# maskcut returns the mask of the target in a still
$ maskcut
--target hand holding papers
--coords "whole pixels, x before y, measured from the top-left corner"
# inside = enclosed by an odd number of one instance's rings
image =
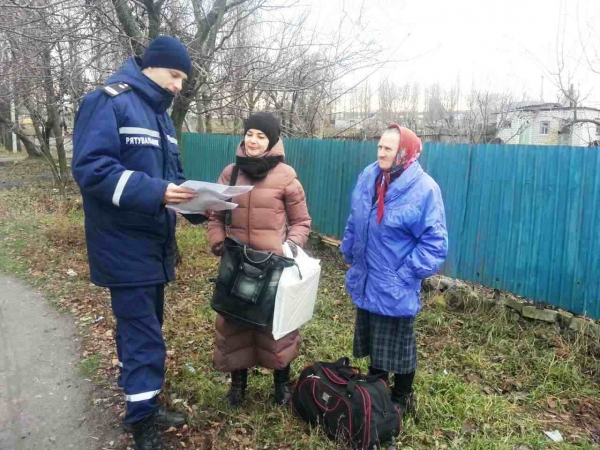
[[[176,205],[167,205],[168,208],[183,214],[201,214],[208,210],[217,211],[230,210],[234,209],[239,205],[227,201],[228,199],[243,194],[252,190],[254,186],[229,186],[213,183],[199,181],[189,180],[180,185],[192,189],[196,192],[197,197],[190,201]]]

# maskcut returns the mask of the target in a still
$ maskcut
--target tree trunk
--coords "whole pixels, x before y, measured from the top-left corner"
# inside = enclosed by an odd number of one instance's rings
[[[223,99],[221,98],[219,102],[219,115],[220,123],[222,127],[225,127],[224,106],[223,108]]]
[[[196,105],[197,113],[196,122],[197,120],[196,132],[201,133],[206,133],[206,129],[204,121],[204,116],[200,108],[202,104],[201,98],[201,94],[199,91],[196,96]]]
[[[52,171],[55,175],[55,179],[63,197],[65,194],[66,184],[68,180],[69,176],[66,159],[66,154],[60,125],[59,112],[57,104],[57,99],[54,90],[51,66],[51,48],[46,48],[42,54],[44,65],[44,89],[46,96],[46,105],[48,121],[55,139],[56,147],[58,158],[58,170]],[[48,149],[50,154],[50,145]]]
[[[159,36],[160,20],[160,5],[154,3],[154,0],[146,0],[145,3],[148,13],[149,27],[148,36],[151,41]]]
[[[50,143],[50,137],[52,133],[52,124],[50,120],[50,119],[45,122],[44,123],[42,133],[43,133],[43,137],[46,147],[51,148]]]
[[[27,152],[29,157],[33,158],[37,158],[42,157],[42,154],[35,144],[23,131],[17,124],[13,123],[9,120],[1,115],[0,116],[0,123],[11,127],[10,131],[14,133],[19,139],[23,144]]]
[[[134,17],[134,15],[129,5],[127,0],[112,0],[113,5],[118,19],[122,26],[126,34],[130,39],[136,56],[142,56],[144,48],[141,42],[143,35]]]
[[[252,115],[254,113],[256,104],[256,100],[253,95],[250,94],[248,98],[248,111],[249,115]]]
[[[207,92],[202,92],[202,100],[203,108],[205,112],[204,116],[205,130],[207,134],[212,134],[212,127],[210,110],[211,102],[211,95]]]
[[[36,107],[32,104],[31,100],[26,98],[24,101],[24,104],[29,113],[32,123],[33,128],[41,149],[42,154],[53,158],[46,143],[43,130],[44,126],[43,121],[39,112]]]
[[[187,113],[190,109],[191,101],[195,96],[195,89],[194,89],[196,74],[196,69],[192,69],[192,73],[189,80],[185,83],[180,95],[177,96],[173,104],[171,116],[177,135],[177,139],[180,140],[184,121]]]
[[[242,120],[236,112],[236,114],[234,118],[234,134],[241,134],[242,132]]]

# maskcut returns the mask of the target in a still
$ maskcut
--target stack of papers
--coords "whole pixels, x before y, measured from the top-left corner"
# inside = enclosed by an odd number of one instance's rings
[[[198,196],[189,202],[181,203],[177,205],[167,205],[168,208],[183,214],[197,214],[206,212],[208,210],[216,211],[231,210],[235,209],[238,205],[227,200],[253,190],[253,186],[229,186],[213,183],[199,181],[189,180],[179,186],[190,188],[194,190]]]

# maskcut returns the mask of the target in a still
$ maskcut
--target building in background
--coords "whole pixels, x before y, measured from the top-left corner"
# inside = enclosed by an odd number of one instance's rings
[[[554,145],[577,146],[598,146],[600,142],[600,126],[593,123],[573,123],[574,120],[591,120],[600,121],[600,109],[585,107],[564,106],[558,103],[537,103],[515,105],[509,110],[509,114],[498,115],[498,121],[503,120],[498,125],[499,130],[498,137],[504,143],[526,145]]]

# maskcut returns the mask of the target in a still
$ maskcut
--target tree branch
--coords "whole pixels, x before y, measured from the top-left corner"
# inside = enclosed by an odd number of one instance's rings
[[[25,147],[27,152],[29,156],[36,157],[40,157],[43,155],[36,146],[34,142],[29,138],[19,126],[0,114],[0,124],[3,124],[9,127],[9,128],[21,141]]]
[[[587,119],[577,119],[570,121],[559,131],[562,133],[567,132],[574,124],[581,123],[590,123],[600,127],[600,122],[599,120]]]

